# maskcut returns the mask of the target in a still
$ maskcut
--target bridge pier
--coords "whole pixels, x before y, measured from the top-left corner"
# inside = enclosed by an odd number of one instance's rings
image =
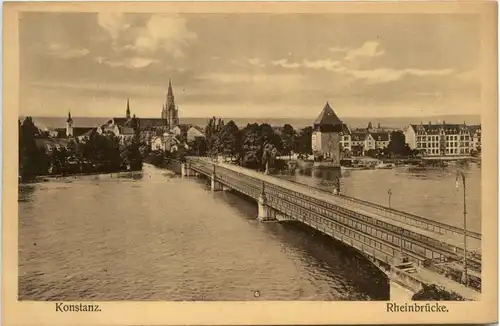
[[[185,162],[186,163],[181,163],[181,176],[183,177],[187,177],[195,175],[195,174],[190,168],[189,164]]]
[[[216,181],[215,174],[212,174],[211,177],[211,191],[218,191],[223,190],[223,186],[220,182]]]
[[[414,292],[394,281],[390,279],[389,278],[390,288],[390,301],[407,302],[412,301],[412,298],[414,294]]]
[[[262,189],[258,199],[258,219],[263,222],[268,221],[276,221],[276,213],[273,209],[273,208],[268,205],[267,201],[267,197],[264,190],[264,183],[262,183]]]

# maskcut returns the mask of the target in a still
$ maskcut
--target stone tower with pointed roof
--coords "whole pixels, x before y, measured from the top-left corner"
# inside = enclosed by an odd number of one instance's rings
[[[332,166],[340,167],[340,134],[342,131],[342,122],[335,113],[327,101],[325,106],[317,118],[314,122],[312,137],[312,150],[315,157],[321,156],[324,161],[330,162]]]

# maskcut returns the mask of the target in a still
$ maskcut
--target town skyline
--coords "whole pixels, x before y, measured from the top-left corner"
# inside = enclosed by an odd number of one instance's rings
[[[189,15],[98,13],[50,13],[30,12],[20,15],[20,115],[61,116],[71,110],[73,116],[103,117],[123,115],[125,99],[130,98],[132,112],[143,117],[156,117],[160,115],[170,78],[181,117],[228,116],[239,118],[262,117],[282,117],[297,118],[314,117],[327,100],[339,115],[345,117],[424,117],[449,114],[480,115],[480,26],[478,17],[471,15],[413,14],[409,15],[335,14],[229,15],[225,14]],[[307,29],[297,30],[297,19]]]

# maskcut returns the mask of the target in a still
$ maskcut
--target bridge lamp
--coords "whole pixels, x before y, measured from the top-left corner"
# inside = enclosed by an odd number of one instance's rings
[[[459,183],[460,179],[462,179],[463,189],[463,225],[464,231],[463,229],[464,238],[463,243],[464,241],[464,249],[463,247],[464,253],[464,269],[462,275],[462,283],[466,285],[467,285],[468,276],[467,273],[467,220],[466,197],[466,182],[465,175],[462,170],[457,170],[456,179],[456,188],[458,191]]]
[[[388,207],[391,208],[391,201],[392,191],[390,188],[388,191]]]

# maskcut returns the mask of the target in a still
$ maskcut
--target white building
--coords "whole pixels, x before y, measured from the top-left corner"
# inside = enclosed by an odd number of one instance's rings
[[[205,138],[205,136],[203,132],[197,127],[193,126],[189,128],[187,132],[187,136],[186,138],[188,142],[192,142],[193,141],[197,138]]]
[[[417,125],[411,124],[404,131],[406,142],[410,148],[422,151],[426,156],[441,156],[454,155],[458,156],[469,155],[474,146],[480,146],[480,131],[480,127],[475,129],[474,133],[476,136],[476,143],[474,143],[471,133],[471,129],[464,124],[446,124],[445,122],[436,124],[429,123]]]
[[[177,150],[181,147],[188,148],[187,145],[186,145],[182,143],[177,139],[175,134],[171,133],[164,133],[163,135],[159,136],[154,136],[151,140],[151,150],[155,151],[156,150],[164,151],[173,152]]]

